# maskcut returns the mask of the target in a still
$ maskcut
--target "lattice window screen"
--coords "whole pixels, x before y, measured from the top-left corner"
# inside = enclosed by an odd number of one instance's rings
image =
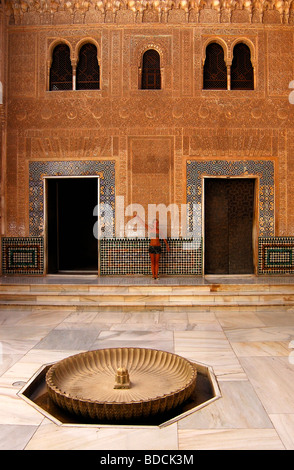
[[[203,89],[227,89],[227,69],[226,64],[224,60],[224,53],[223,49],[218,43],[212,43],[207,46],[206,51],[206,56],[203,73]]]
[[[72,67],[70,57],[70,52],[69,47],[65,44],[59,44],[54,48],[52,58],[52,62],[50,72],[50,91],[63,90],[72,90]]]
[[[238,43],[234,48],[233,55],[233,59],[231,69],[231,89],[254,89],[254,77],[253,68],[250,57],[251,56],[249,47],[243,43]]]
[[[90,43],[86,43],[80,50],[79,57],[79,61],[77,66],[76,77],[76,90],[87,89],[100,89],[100,71],[97,56],[97,49],[95,45]]]
[[[161,89],[161,81],[160,62],[160,58],[159,54],[156,50],[150,49],[144,53],[143,57],[142,76],[142,89]]]

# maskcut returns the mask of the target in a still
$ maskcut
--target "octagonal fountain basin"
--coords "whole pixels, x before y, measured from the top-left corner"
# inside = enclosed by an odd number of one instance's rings
[[[51,392],[46,382],[54,371],[59,370],[58,364],[62,362],[43,364],[26,383],[19,381],[13,383],[12,385],[20,388],[17,395],[41,414],[59,426],[93,426],[102,427],[106,426],[131,427],[165,427],[197,412],[200,412],[202,408],[210,405],[220,398],[221,394],[217,380],[212,367],[192,360],[187,360],[197,372],[197,380],[193,382],[194,386],[191,395],[180,404],[167,411],[146,416],[142,415],[135,419],[101,419],[100,416],[93,418],[88,414],[83,415],[79,412],[72,412],[70,408],[64,408],[58,405],[51,396],[56,396],[60,393]],[[131,368],[126,375],[126,370],[122,369],[118,371],[113,368],[111,375],[111,391],[118,385],[125,387],[132,386],[134,382],[134,378]],[[87,366],[90,374],[93,366]],[[122,388],[121,391],[129,390],[126,388]],[[144,392],[145,402],[146,400],[146,393]],[[84,372],[83,368],[78,372]],[[72,356],[76,358],[80,355]],[[158,371],[159,375],[163,373]],[[91,397],[89,401],[93,401]]]
[[[101,422],[128,422],[165,414],[178,407],[188,400],[195,388],[197,376],[197,369],[193,363],[178,355],[168,352],[153,349],[135,348],[110,348],[84,352],[64,359],[51,366],[46,375],[46,382],[49,396],[56,405],[71,414],[81,416],[85,419],[97,420]]]

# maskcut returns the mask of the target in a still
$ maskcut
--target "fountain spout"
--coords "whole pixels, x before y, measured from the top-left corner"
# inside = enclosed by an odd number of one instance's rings
[[[115,380],[114,389],[129,389],[130,387],[130,382],[128,370],[124,367],[119,367],[115,376]]]

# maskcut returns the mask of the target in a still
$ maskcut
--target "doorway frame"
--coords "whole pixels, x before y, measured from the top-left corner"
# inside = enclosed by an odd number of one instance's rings
[[[48,198],[48,180],[57,179],[59,180],[64,179],[78,179],[95,178],[97,181],[97,214],[100,214],[100,175],[44,175],[42,179],[43,179],[43,205],[44,235],[44,275],[55,275],[48,272],[48,255],[49,257],[48,248],[48,206],[47,202]],[[100,248],[99,237],[97,240],[97,276],[101,275],[100,274]],[[65,275],[57,272],[56,275]],[[99,215],[97,218],[99,224]],[[80,275],[86,275],[81,272]],[[93,273],[92,276],[96,274]]]
[[[259,215],[259,203],[260,181],[260,176],[255,174],[251,175],[247,174],[245,175],[238,175],[234,176],[222,175],[201,175],[202,201],[202,233],[203,247],[202,268],[202,272],[203,276],[224,277],[234,277],[232,276],[238,277],[241,275],[229,274],[225,275],[211,274],[207,275],[205,272],[205,204],[205,180],[208,179],[236,180],[253,179],[254,181],[254,196],[253,211],[252,234],[253,265],[253,274],[248,273],[248,275],[248,276],[257,275],[258,271],[258,249]],[[240,277],[247,276],[246,273]]]

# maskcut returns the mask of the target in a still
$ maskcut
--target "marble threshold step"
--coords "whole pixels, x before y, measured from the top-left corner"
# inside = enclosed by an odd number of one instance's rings
[[[236,300],[240,301],[250,299],[254,301],[275,300],[284,300],[290,302],[294,302],[294,289],[285,289],[280,286],[274,290],[266,290],[262,289],[256,290],[244,286],[242,290],[236,289],[232,286],[227,290],[210,290],[183,288],[164,289],[155,286],[151,289],[133,289],[117,286],[112,289],[108,287],[91,288],[73,289],[63,286],[63,289],[42,287],[42,289],[37,289],[36,286],[25,286],[26,289],[14,286],[1,286],[0,293],[0,300],[12,301],[18,299],[35,301],[40,300],[78,301],[108,302],[113,300],[126,302],[167,301],[203,301],[207,300],[212,301],[228,301]]]
[[[169,284],[161,285],[154,281],[149,285],[131,284],[127,285],[111,284],[65,284],[27,283],[21,284],[10,283],[0,284],[0,294],[10,292],[16,293],[23,292],[33,292],[37,293],[42,292],[52,293],[56,292],[69,293],[110,293],[116,292],[137,294],[154,293],[172,293],[189,294],[212,293],[226,292],[243,293],[261,292],[288,293],[294,294],[294,284],[211,284],[201,285]]]
[[[227,311],[236,312],[246,311],[251,312],[265,311],[269,312],[272,311],[276,313],[278,307],[280,315],[284,312],[294,311],[293,305],[288,305],[284,303],[266,303],[262,302],[258,303],[251,303],[247,302],[241,303],[202,303],[204,302],[187,305],[169,304],[148,304],[144,305],[126,304],[98,304],[82,302],[78,303],[69,303],[43,302],[28,303],[24,302],[0,302],[0,310],[19,311],[27,310],[34,311],[71,311],[89,312],[93,311],[99,313],[106,312],[110,314],[119,312],[122,313],[139,313],[166,312],[164,313],[181,312],[190,313]]]
[[[10,292],[0,293],[0,302],[6,301],[9,302],[19,301],[30,302],[51,302],[68,303],[83,302],[100,304],[111,303],[129,303],[133,304],[158,303],[165,303],[169,302],[173,303],[184,304],[204,302],[215,303],[240,302],[286,302],[294,305],[294,294],[284,293],[253,293],[249,292],[237,293],[232,292],[220,293],[196,294],[162,293],[136,294],[126,293],[122,294],[113,292],[112,294],[106,293],[56,293],[40,292],[36,293],[32,292],[26,293],[23,292],[17,293]]]
[[[38,285],[34,284],[26,285],[12,285],[0,285],[0,309],[41,308],[69,308],[109,310],[134,309],[148,310],[161,309],[194,309],[216,307],[242,308],[249,307],[255,308],[274,307],[294,307],[294,286],[288,285],[266,285],[242,285],[181,286],[177,285],[169,286],[149,286],[69,285]]]

